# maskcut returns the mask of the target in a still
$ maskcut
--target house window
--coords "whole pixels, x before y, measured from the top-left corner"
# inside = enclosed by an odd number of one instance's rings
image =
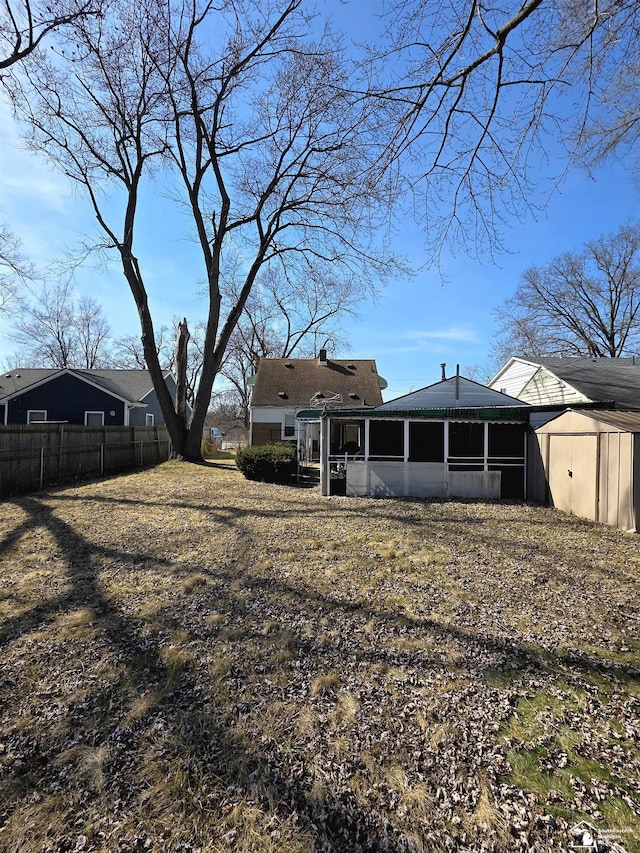
[[[284,433],[284,438],[291,438],[295,437],[295,415],[291,414],[285,414]]]
[[[419,462],[444,463],[444,422],[409,422],[409,461]]]
[[[104,412],[100,411],[85,411],[85,426],[95,427],[96,426],[104,426]]]
[[[404,457],[404,422],[400,420],[389,421],[372,419],[370,423],[369,446],[369,456],[379,456]]]
[[[35,423],[40,422],[47,421],[47,410],[27,410],[27,424]]]
[[[154,414],[152,413],[149,413],[145,414],[145,425],[148,427],[153,427],[154,425]]]

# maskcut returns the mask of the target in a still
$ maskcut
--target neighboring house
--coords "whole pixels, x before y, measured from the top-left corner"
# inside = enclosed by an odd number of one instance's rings
[[[624,530],[637,532],[640,518],[640,411],[579,410],[569,409],[536,429],[530,444],[529,496],[578,516],[612,525]]]
[[[251,444],[257,445],[282,440],[298,441],[303,458],[317,459],[319,454],[319,426],[321,413],[326,407],[348,406],[371,407],[382,403],[381,390],[386,387],[386,381],[378,374],[375,360],[329,359],[323,349],[317,359],[284,359],[264,358],[260,360],[254,383],[251,402],[251,419],[250,436]],[[314,411],[314,417],[303,422],[295,418],[302,409]]]
[[[608,403],[610,408],[640,409],[640,359],[630,358],[530,358],[512,357],[488,384],[491,388],[534,405],[557,406],[557,412],[575,404]],[[537,423],[543,423],[545,418],[541,417]]]
[[[123,425],[164,425],[164,419],[148,370],[131,370],[37,369],[25,368],[8,371],[0,375],[0,423],[5,425],[41,422],[58,422],[94,426]],[[174,378],[167,371],[165,380],[173,399],[176,386]]]
[[[371,409],[329,410],[323,414],[321,424],[321,478],[323,494],[340,494],[367,496],[456,497],[493,499],[504,498],[525,498],[526,438],[529,420],[529,407],[521,402],[461,376],[457,375]]]

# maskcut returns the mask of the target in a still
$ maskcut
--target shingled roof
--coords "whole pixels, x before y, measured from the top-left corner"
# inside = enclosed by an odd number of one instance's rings
[[[58,375],[69,373],[99,386],[115,396],[130,402],[140,401],[153,390],[153,383],[148,370],[89,369],[19,368],[0,374],[0,401],[15,397],[32,387],[43,384]],[[165,378],[170,374],[165,373]]]
[[[325,401],[339,398],[340,405],[373,406],[382,404],[381,388],[386,387],[386,383],[378,374],[375,359],[360,360],[350,359],[343,360],[327,359],[324,363],[317,359],[288,359],[262,358],[259,363],[252,395],[251,407],[307,407],[311,405],[321,405]]]
[[[640,408],[640,358],[565,358],[537,357],[531,361],[545,367],[563,381],[570,385],[591,401],[615,402],[619,407]]]

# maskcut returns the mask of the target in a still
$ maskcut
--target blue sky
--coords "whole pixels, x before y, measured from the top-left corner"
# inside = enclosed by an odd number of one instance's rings
[[[623,163],[613,162],[592,178],[574,168],[554,192],[543,175],[534,201],[545,206],[535,219],[531,215],[505,229],[503,236],[509,251],[492,259],[471,259],[463,253],[444,252],[439,269],[425,268],[424,236],[410,219],[398,221],[393,249],[420,270],[415,278],[392,281],[375,301],[361,306],[358,318],[345,324],[345,335],[351,349],[335,356],[376,358],[379,370],[389,383],[386,400],[439,380],[441,362],[446,362],[449,375],[459,363],[463,373],[468,365],[486,365],[495,327],[493,312],[515,290],[521,273],[531,265],[543,265],[560,252],[578,250],[586,241],[617,230],[623,222],[638,215],[638,191]],[[21,149],[6,107],[0,106],[0,216],[22,241],[24,253],[41,268],[93,230],[90,208],[64,177],[50,170],[44,162]],[[194,323],[200,316],[197,255],[182,236],[186,228],[167,199],[149,196],[144,202],[167,213],[139,235],[139,255],[154,258],[145,270],[156,327],[170,322],[174,315],[186,316]],[[94,296],[103,305],[114,335],[138,334],[137,317],[131,295],[117,264],[101,268],[89,263],[76,272],[76,289]],[[10,321],[0,319],[0,362],[14,351]],[[340,9],[349,12],[360,7],[354,3]],[[549,168],[558,173],[562,167],[559,161]]]

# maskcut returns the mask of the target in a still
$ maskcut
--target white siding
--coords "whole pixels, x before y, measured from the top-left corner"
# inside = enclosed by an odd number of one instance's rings
[[[571,386],[557,377],[554,373],[545,368],[540,368],[520,393],[520,398],[530,404],[539,405],[557,404],[562,406],[582,402],[589,402],[589,398],[579,392]]]
[[[299,422],[294,420],[294,436],[285,436],[285,415],[295,416],[299,408],[290,406],[288,407],[252,407],[251,412],[251,419],[252,423],[279,423],[281,432],[280,437],[283,440],[297,440],[299,429]]]
[[[538,369],[537,365],[517,360],[513,362],[490,386],[493,389],[499,391],[516,398],[525,400],[521,393],[527,384],[535,374]]]

